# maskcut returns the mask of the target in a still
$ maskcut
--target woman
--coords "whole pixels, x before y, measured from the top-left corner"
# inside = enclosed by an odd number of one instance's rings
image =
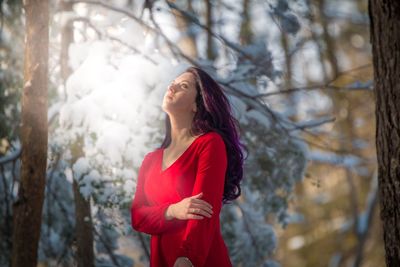
[[[221,234],[219,216],[222,205],[235,199],[241,194],[240,185],[243,174],[243,158],[242,147],[246,148],[239,140],[237,120],[232,116],[229,102],[218,84],[204,71],[195,67],[190,67],[177,77],[169,87],[164,96],[162,107],[166,114],[166,136],[160,148],[148,153],[145,157],[139,171],[136,191],[132,204],[131,212],[132,228],[151,235],[150,267],[227,267],[232,266],[227,249]]]

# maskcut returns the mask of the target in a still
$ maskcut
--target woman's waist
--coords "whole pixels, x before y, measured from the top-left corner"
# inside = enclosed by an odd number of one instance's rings
[[[188,233],[186,233],[187,229],[187,222],[183,224],[173,230],[166,232],[163,233],[159,235],[158,236],[161,241],[162,239],[164,244],[165,242],[163,241],[170,241],[172,242],[176,240],[179,241],[183,240],[184,238]],[[209,238],[216,239],[214,238],[221,239],[222,239],[222,236],[220,227],[215,227],[215,229],[213,233],[209,233]],[[193,228],[192,231],[194,230]]]

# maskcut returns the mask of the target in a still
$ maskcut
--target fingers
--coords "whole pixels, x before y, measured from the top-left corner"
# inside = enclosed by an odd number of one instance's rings
[[[203,194],[203,192],[200,192],[200,193],[189,198],[193,198],[191,199],[201,197]]]
[[[189,213],[187,215],[188,220],[189,219],[204,219],[204,217],[202,216],[197,215]]]
[[[205,201],[201,199],[198,199],[203,196],[203,192],[200,192],[199,194],[189,197],[188,205],[187,210],[187,218],[190,219],[202,219],[205,217],[211,218],[211,217],[213,213],[212,209],[212,205]]]
[[[190,206],[192,207],[190,208],[194,208],[196,210],[195,213],[199,213],[203,214],[204,211],[206,213],[212,215],[213,213],[212,209],[208,206],[199,204],[194,204]]]
[[[210,208],[211,209],[212,209],[212,205],[205,201],[200,199],[192,199],[192,203],[204,205]]]
[[[204,210],[200,208],[197,208],[193,207],[188,209],[188,213],[197,214],[199,214],[205,216],[209,218],[211,218],[212,211],[210,212]]]

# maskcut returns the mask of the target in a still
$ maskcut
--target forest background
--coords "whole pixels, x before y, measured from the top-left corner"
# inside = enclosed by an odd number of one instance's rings
[[[241,126],[242,139],[250,150],[246,162],[242,196],[234,203],[223,208],[222,229],[234,266],[372,266],[383,266],[385,257],[379,213],[373,83],[373,68],[369,31],[368,2],[364,0],[308,0],[286,1],[282,0],[148,1],[119,0],[101,1],[50,1],[47,9],[39,10],[27,21],[22,1],[1,1],[0,94],[0,266],[9,266],[12,257],[13,233],[13,213],[21,180],[21,101],[23,90],[32,85],[24,80],[24,49],[28,46],[25,31],[44,20],[48,22],[49,40],[36,37],[36,55],[41,48],[48,51],[47,107],[48,141],[46,179],[38,256],[39,266],[70,266],[87,260],[97,266],[148,266],[150,237],[130,229],[129,205],[135,191],[137,172],[144,154],[160,145],[163,136],[165,115],[161,109],[162,96],[171,80],[189,65],[201,66],[224,87]]]

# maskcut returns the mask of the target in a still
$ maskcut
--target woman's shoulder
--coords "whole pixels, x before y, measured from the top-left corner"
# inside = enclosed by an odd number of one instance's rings
[[[157,148],[155,149],[154,149],[150,151],[146,154],[145,155],[144,159],[145,158],[150,159],[150,160],[155,157],[158,151],[162,149],[161,148]]]
[[[162,148],[157,148],[155,149],[154,149],[146,153],[145,154],[143,158],[143,162],[150,162],[154,160],[157,154],[157,152]]]
[[[219,146],[224,145],[224,140],[220,133],[219,133],[215,131],[212,131],[208,132],[199,137],[200,139],[201,137],[200,143],[212,145],[216,145]]]
[[[219,133],[215,131],[210,131],[204,134],[203,135],[205,139],[218,139],[223,140],[223,139],[220,133]]]

